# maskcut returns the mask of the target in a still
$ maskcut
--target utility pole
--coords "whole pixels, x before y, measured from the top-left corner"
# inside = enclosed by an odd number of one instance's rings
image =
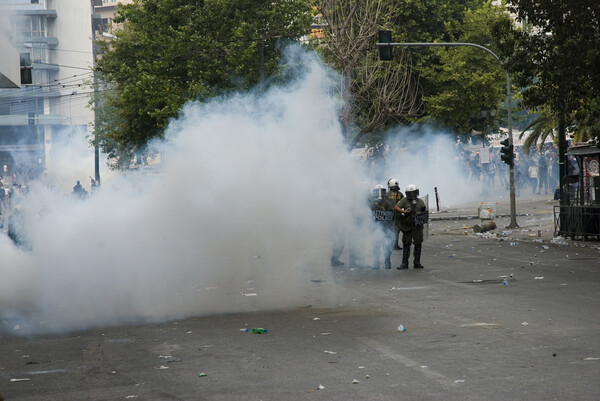
[[[99,146],[97,142],[96,134],[94,131],[94,158],[95,180],[95,185],[100,187],[100,177],[99,154]],[[98,99],[98,72],[97,68],[94,68],[94,117],[95,121],[94,130],[95,132],[98,122],[97,112],[99,104]],[[94,62],[95,64],[96,51],[94,50]],[[94,49],[95,49],[96,45],[94,43]]]
[[[474,47],[484,51],[492,55],[499,63],[505,75],[506,81],[506,105],[508,116],[507,120],[509,145],[513,145],[512,125],[511,92],[510,79],[508,74],[498,56],[490,50],[483,46],[471,43],[461,43],[457,42],[423,43],[419,42],[411,43],[391,43],[391,34],[383,35],[380,33],[380,38],[385,37],[390,41],[386,43],[375,43],[380,48],[401,47],[436,47],[434,46],[448,47],[465,46]],[[510,200],[511,221],[507,228],[517,228],[519,227],[516,221],[516,202],[515,193],[514,170],[514,159],[509,165]],[[387,31],[379,31],[382,32],[389,32]]]
[[[99,154],[99,147],[97,141],[96,132],[98,125],[98,121],[97,112],[99,104],[98,99],[98,87],[99,83],[98,76],[99,71],[97,67],[97,52],[98,45],[94,42],[92,43],[94,71],[93,72],[94,98],[94,159],[95,181],[95,186],[100,186],[100,177]],[[95,5],[102,5],[102,2],[97,0],[92,0],[91,4],[92,10],[92,34],[95,41],[95,34],[97,26],[94,23]]]

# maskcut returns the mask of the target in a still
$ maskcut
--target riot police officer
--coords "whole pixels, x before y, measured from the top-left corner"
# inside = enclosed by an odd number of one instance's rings
[[[397,179],[392,178],[387,181],[388,190],[387,197],[395,206],[404,196],[400,190],[399,184]],[[399,250],[402,249],[398,244],[399,239],[400,227],[400,219],[401,215],[395,211],[394,215],[395,227],[395,241],[393,245],[395,249]]]
[[[414,244],[414,269],[424,268],[420,261],[423,238],[424,225],[427,224],[428,216],[427,208],[423,200],[419,198],[419,190],[416,185],[411,184],[407,186],[405,193],[407,195],[397,203],[394,210],[401,213],[400,224],[400,228],[402,232],[403,254],[401,265],[396,268],[400,270],[408,269],[408,262],[410,255],[411,244]]]
[[[395,204],[387,198],[386,190],[383,185],[378,185],[373,188],[372,192],[371,209],[374,220],[381,230],[381,237],[376,240],[373,253],[374,258],[372,269],[379,269],[380,254],[380,250],[383,250],[385,269],[391,269],[391,257],[394,241],[397,243],[397,235],[395,236],[394,208]]]

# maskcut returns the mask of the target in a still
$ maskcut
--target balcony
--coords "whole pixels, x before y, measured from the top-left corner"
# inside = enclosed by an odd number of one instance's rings
[[[46,44],[50,46],[56,46],[60,43],[57,37],[48,37],[50,36],[42,37],[24,36],[20,36],[15,38],[14,43],[18,45],[21,45],[25,43],[41,43]]]
[[[44,16],[47,18],[56,18],[57,14],[56,10],[52,9],[30,8],[25,9],[7,10],[2,10],[2,14],[9,16]]]

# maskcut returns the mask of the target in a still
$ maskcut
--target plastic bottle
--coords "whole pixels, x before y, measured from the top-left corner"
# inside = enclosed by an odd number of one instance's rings
[[[242,328],[238,331],[243,332],[249,332],[249,329],[247,328]]]
[[[261,334],[266,332],[269,330],[262,328],[253,328],[252,331],[254,334]]]

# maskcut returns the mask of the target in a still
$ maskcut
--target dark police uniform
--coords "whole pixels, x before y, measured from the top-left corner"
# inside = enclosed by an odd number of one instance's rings
[[[374,255],[373,269],[379,269],[380,250],[383,250],[385,265],[385,269],[391,269],[391,254],[395,242],[397,245],[398,237],[396,233],[394,203],[388,199],[384,199],[380,200],[373,200],[371,204],[372,215],[375,222],[378,224],[382,231],[384,237],[375,241],[374,252],[373,257]]]
[[[395,249],[401,249],[398,244],[400,229],[400,220],[401,214],[397,212],[394,212],[395,232],[395,241],[393,245]],[[387,199],[391,201],[395,206],[404,196],[401,191],[396,191],[390,190],[387,195]]]
[[[428,213],[426,205],[422,199],[418,198],[411,201],[406,196],[397,203],[398,207],[403,210],[410,209],[410,213],[401,213],[400,221],[400,229],[402,232],[403,254],[402,265],[397,269],[407,269],[409,260],[411,243],[415,245],[414,254],[414,268],[422,268],[420,260],[424,226],[428,221]]]

